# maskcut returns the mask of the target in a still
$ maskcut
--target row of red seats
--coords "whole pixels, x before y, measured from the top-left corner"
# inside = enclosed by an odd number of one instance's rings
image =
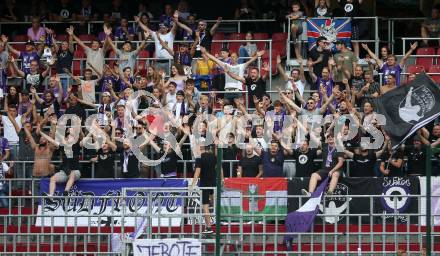
[[[440,48],[437,49],[433,47],[425,47],[421,48],[418,48],[416,52],[416,55],[439,55],[439,56],[437,57],[420,57],[416,58],[416,65],[423,66],[424,68],[424,70],[429,70],[432,65],[435,65],[439,63],[438,57],[439,57],[440,57],[440,53]]]
[[[440,65],[432,65],[432,64],[427,67],[426,67],[422,65],[414,64],[416,65],[408,65],[407,68],[407,73],[413,74],[422,73],[420,72],[435,73],[440,73]],[[431,74],[430,76],[435,82],[440,83],[440,74]]]

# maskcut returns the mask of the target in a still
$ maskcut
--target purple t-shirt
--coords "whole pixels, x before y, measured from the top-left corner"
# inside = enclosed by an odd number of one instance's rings
[[[115,78],[112,76],[103,76],[101,82],[101,91],[104,92],[108,92],[109,90],[108,84],[110,84],[112,85],[114,90],[118,89],[116,87],[115,89],[116,82]]]
[[[127,29],[128,31],[128,35],[124,30],[123,31],[121,27],[117,27],[115,31],[115,37],[119,39],[120,40],[124,40],[122,41],[128,40],[128,36],[131,35],[135,35],[133,27],[128,27]]]
[[[5,155],[6,151],[6,150],[10,150],[9,143],[7,139],[7,138],[2,137],[1,139],[0,137],[0,143],[2,155]]]
[[[318,77],[316,84],[317,84],[318,91],[320,98],[320,100],[317,105],[317,108],[319,108],[322,106],[322,102],[323,96],[321,93],[320,88],[321,83],[323,84],[326,89],[327,97],[329,97],[331,96],[334,84],[332,79],[326,80],[325,81],[322,77]]]
[[[22,71],[25,73],[30,73],[30,65],[31,61],[35,60],[39,61],[40,59],[39,55],[35,52],[31,52],[21,51],[20,54],[19,58],[22,60]]]
[[[387,84],[387,76],[390,74],[394,74],[396,78],[396,85],[399,86],[400,84],[400,75],[402,71],[402,69],[399,64],[390,67],[387,63],[386,64],[385,62],[380,70],[381,73],[383,73],[383,78],[384,84]]]
[[[129,87],[127,83],[124,80],[120,78],[118,81],[119,83],[119,92],[120,92],[124,90]],[[129,81],[132,85],[134,82],[134,81],[133,77],[131,77],[130,76]]]
[[[283,177],[283,171],[284,155],[280,149],[277,154],[274,156],[271,155],[270,152],[264,151],[262,153],[262,157],[261,155],[263,166],[263,173],[264,177]]]

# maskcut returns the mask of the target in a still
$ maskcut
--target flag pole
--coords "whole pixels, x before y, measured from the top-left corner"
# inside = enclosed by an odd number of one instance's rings
[[[216,230],[215,246],[216,250],[216,256],[220,256],[220,220],[221,216],[220,214],[221,208],[220,210],[221,204],[221,197],[222,175],[221,176],[222,169],[222,152],[223,152],[221,147],[217,146],[217,154],[216,175],[216,209],[215,207],[216,211],[215,210],[216,216],[216,226],[215,224]]]
[[[428,256],[432,255],[431,254],[431,165],[432,151],[430,143],[426,148],[426,201],[426,233],[426,252]]]

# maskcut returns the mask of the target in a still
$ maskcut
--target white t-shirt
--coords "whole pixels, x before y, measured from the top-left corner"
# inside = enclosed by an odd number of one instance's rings
[[[156,58],[163,59],[172,59],[173,57],[160,43],[160,42],[157,37],[156,33],[152,33],[152,36],[155,42],[155,48]],[[172,32],[168,32],[166,35],[160,34],[160,39],[161,37],[162,41],[166,42],[169,48],[173,49],[174,35]]]
[[[2,167],[0,170],[0,190],[2,190],[4,185],[4,182],[6,174],[9,170],[9,166],[4,162],[1,163]]]
[[[176,96],[176,94],[172,94],[168,93],[166,95],[166,106],[168,110],[172,111],[177,101]]]
[[[95,104],[95,89],[97,80],[80,80],[81,84],[81,89],[83,100],[89,103]]]
[[[104,63],[104,53],[102,48],[100,48],[97,50],[92,50],[92,49],[88,47],[84,49],[87,56],[87,62],[90,62],[98,72],[103,73]],[[97,75],[93,69],[92,68],[92,73],[95,75]],[[86,64],[86,68],[91,68],[87,63]]]
[[[302,97],[304,92],[305,86],[305,82],[303,82],[300,80],[299,80],[295,82],[296,86],[297,87],[299,92]],[[291,80],[289,80],[286,82],[285,89],[288,90],[292,90],[293,92],[293,84]]]
[[[243,87],[242,82],[236,80],[227,74],[226,73],[225,80],[225,89],[235,89],[242,90]],[[227,63],[224,64],[229,68],[230,72],[240,77],[242,77],[244,76],[245,64],[231,65]]]
[[[14,126],[7,116],[2,116],[2,121],[4,129],[4,137],[7,139],[9,143],[17,144],[19,142],[19,138]],[[22,126],[21,121],[21,115],[18,115],[15,119],[16,122],[20,129],[21,129]]]

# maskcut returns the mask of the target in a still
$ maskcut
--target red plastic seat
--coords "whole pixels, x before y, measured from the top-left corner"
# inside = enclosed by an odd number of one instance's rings
[[[275,41],[287,41],[288,34],[286,33],[275,33],[273,34],[272,35],[272,40]]]
[[[425,69],[425,67],[420,65],[408,65],[407,69],[407,73],[415,74],[423,72]]]
[[[95,40],[97,40],[96,36],[91,34],[81,34],[83,35],[79,35],[78,38],[83,41],[88,42]]]
[[[64,34],[59,34],[61,35],[56,35],[56,40],[59,41],[67,41],[68,39],[68,35]]]
[[[220,53],[223,44],[218,42],[217,43],[215,42],[211,44],[211,48],[210,53],[213,55]]]
[[[16,42],[26,42],[28,40],[28,36],[24,34],[20,34],[22,35],[16,35],[13,37],[13,41]]]
[[[253,34],[254,40],[265,40],[269,39],[269,37],[268,33],[255,33]],[[266,42],[256,42],[257,48],[259,50],[267,49],[266,48]]]
[[[416,65],[419,65],[424,66],[425,70],[429,70],[429,68],[432,64],[433,66],[434,57],[417,57],[416,60]],[[417,55],[435,55],[436,53],[436,52],[435,48],[429,47],[424,47],[426,48],[421,48],[417,49],[416,54]]]
[[[81,74],[81,60],[73,60],[72,65],[72,74],[76,76],[82,75]],[[74,59],[80,59],[84,60],[86,57],[86,56],[84,52],[85,51],[78,50],[74,51],[74,56],[73,54]]]
[[[225,34],[223,33],[216,33],[215,35],[214,33],[213,40],[224,40],[225,38]]]
[[[228,39],[231,40],[244,40],[245,38],[245,34],[243,33],[232,33],[228,35]]]
[[[231,53],[234,52],[238,54],[239,52],[239,50],[240,46],[245,42],[229,42],[228,45],[229,50]],[[245,34],[243,33],[230,33],[228,39],[231,40],[245,40]]]
[[[430,74],[430,76],[436,83],[440,83],[440,70],[440,65],[432,65],[429,69],[428,73],[439,73],[439,74]]]
[[[272,41],[272,51],[275,51],[279,53],[282,58],[286,56],[287,54],[287,46],[286,41]]]

